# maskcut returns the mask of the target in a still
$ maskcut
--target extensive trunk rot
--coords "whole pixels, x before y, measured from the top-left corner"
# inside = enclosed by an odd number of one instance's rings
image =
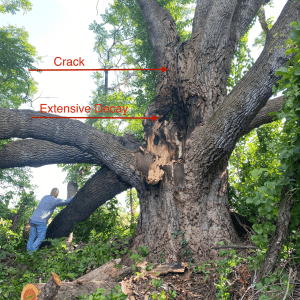
[[[119,193],[131,187],[136,188],[140,202],[140,212],[133,248],[146,245],[154,258],[162,258],[167,262],[190,259],[200,260],[213,257],[217,253],[210,249],[219,241],[238,242],[238,237],[230,217],[227,192],[228,186],[228,160],[239,138],[260,125],[272,122],[269,112],[279,110],[283,103],[283,97],[268,101],[272,95],[272,87],[280,77],[275,75],[277,68],[284,66],[290,57],[285,55],[285,42],[289,37],[291,22],[300,18],[300,3],[296,0],[288,0],[280,16],[267,35],[265,47],[254,65],[238,83],[228,95],[226,86],[232,60],[240,40],[261,6],[270,1],[264,0],[209,0],[197,0],[191,39],[181,42],[173,18],[168,10],[159,6],[157,0],[137,0],[145,20],[157,67],[164,66],[169,70],[159,74],[155,98],[145,113],[145,117],[158,116],[157,121],[143,120],[145,142],[143,146],[131,136],[117,137],[100,131],[79,121],[62,119],[30,119],[41,114],[30,110],[9,110],[0,108],[0,139],[15,137],[25,140],[11,142],[0,151],[0,167],[38,166],[56,162],[63,163],[90,162],[103,167],[78,192],[71,203],[57,215],[47,230],[46,238],[67,236],[72,231],[74,224],[83,221],[101,205]],[[12,151],[20,146],[23,151]],[[48,150],[51,145],[51,156]]]

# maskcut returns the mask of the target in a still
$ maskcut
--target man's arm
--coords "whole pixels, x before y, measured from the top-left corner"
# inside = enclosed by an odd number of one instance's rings
[[[71,202],[74,197],[70,197],[69,199],[65,200],[60,199],[56,199],[55,206],[64,206]]]

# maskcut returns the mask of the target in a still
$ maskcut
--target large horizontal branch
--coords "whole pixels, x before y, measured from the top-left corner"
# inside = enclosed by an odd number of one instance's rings
[[[131,187],[130,185],[122,181],[120,177],[115,174],[104,165],[93,177],[89,179],[81,189],[77,193],[73,199],[52,221],[47,229],[46,238],[54,238],[67,237],[74,227],[74,223],[78,223],[85,220],[100,206],[120,193]]]
[[[274,112],[278,112],[282,107],[284,102],[284,98],[285,97],[281,96],[267,102],[266,106],[263,107],[252,121],[248,127],[242,132],[240,133],[240,137],[248,133],[254,129],[259,127],[262,125],[270,123],[274,121],[274,115],[270,116],[269,113]]]
[[[139,5],[144,17],[146,23],[149,36],[151,44],[153,48],[154,55],[157,67],[161,67],[163,65],[165,48],[166,45],[172,43],[179,43],[180,39],[176,29],[176,25],[172,16],[168,10],[164,8],[159,6],[157,0],[136,0]]]
[[[246,130],[260,110],[265,106],[268,100],[272,95],[272,88],[280,78],[275,75],[278,68],[284,66],[290,57],[285,55],[285,42],[289,37],[291,28],[290,23],[295,20],[298,20],[300,15],[300,3],[296,0],[289,0],[285,6],[277,21],[268,34],[266,44],[262,53],[254,65],[238,83],[229,95],[225,99],[206,125],[198,128],[193,134],[192,149],[190,155],[197,158],[202,163],[199,171],[204,177],[207,171],[226,156],[229,156],[242,132]]]
[[[46,140],[61,145],[66,145],[76,147],[84,153],[89,153],[96,159],[102,162],[115,173],[123,178],[123,180],[128,182],[133,186],[141,186],[141,181],[135,171],[135,159],[132,151],[122,145],[121,141],[119,141],[112,135],[104,133],[93,127],[76,120],[64,119],[31,118],[32,116],[47,117],[56,115],[42,113],[29,110],[21,110],[0,108],[0,139],[8,139],[13,137],[22,138],[32,138],[42,140]]]
[[[101,165],[101,161],[93,158],[91,154],[85,153],[74,147],[65,145],[60,145],[44,140],[27,139],[25,140],[21,140],[9,142],[8,144],[4,145],[0,151],[0,169],[20,167],[28,166],[33,167],[39,167],[45,165],[63,163],[70,164],[75,163],[85,163]]]

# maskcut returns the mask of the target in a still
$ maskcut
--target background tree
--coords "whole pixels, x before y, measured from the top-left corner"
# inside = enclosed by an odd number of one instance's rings
[[[39,61],[41,57],[37,57],[36,49],[28,42],[28,33],[25,29],[10,25],[0,28],[0,92],[1,96],[0,103],[0,107],[8,109],[11,108],[18,109],[24,102],[29,104],[33,101],[33,97],[37,91],[37,82],[33,80],[28,69],[34,67],[34,62]],[[16,231],[21,229],[36,203],[34,195],[25,191],[31,190],[35,187],[31,182],[31,173],[29,168],[18,168],[8,169],[0,169],[0,183],[1,187],[0,194],[0,217],[12,220],[12,230]],[[21,9],[25,12],[31,10],[31,2],[24,0],[20,1],[4,1],[0,6],[0,13],[10,13],[14,14]],[[8,143],[13,139],[0,140],[0,148]],[[9,204],[14,204],[14,209],[8,209]]]

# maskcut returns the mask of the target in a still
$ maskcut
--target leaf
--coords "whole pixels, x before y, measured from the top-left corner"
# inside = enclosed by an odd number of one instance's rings
[[[260,296],[259,299],[260,300],[269,300],[270,299],[266,294],[265,296],[264,294]]]
[[[285,74],[289,72],[288,68],[286,67],[280,67],[276,72],[276,74],[277,76]]]
[[[260,169],[256,169],[251,172],[251,176],[255,179],[257,179],[264,171],[268,171],[267,170],[266,168],[262,168]]]
[[[290,34],[291,39],[295,41],[297,40],[297,39],[300,35],[300,30],[294,29],[293,29]]]

